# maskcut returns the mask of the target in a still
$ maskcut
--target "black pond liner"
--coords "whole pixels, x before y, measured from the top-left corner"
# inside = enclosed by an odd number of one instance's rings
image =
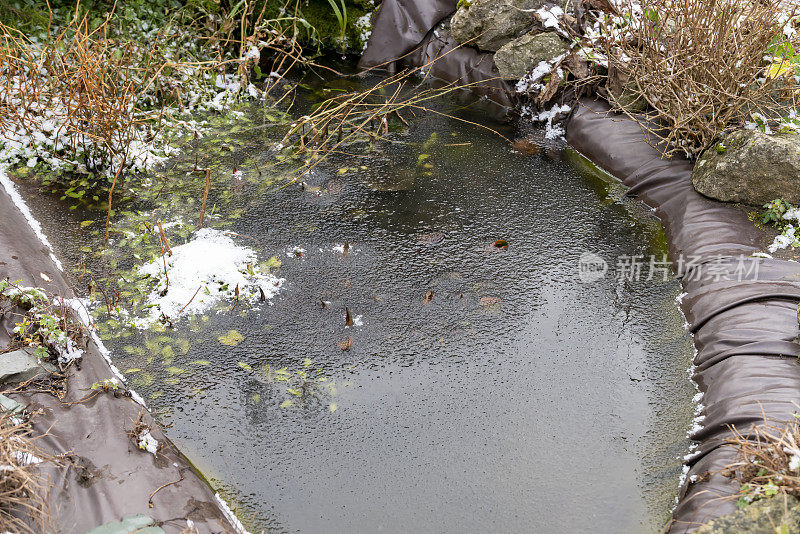
[[[695,453],[687,459],[688,471],[687,483],[682,488],[670,532],[685,533],[712,519],[736,510],[737,483],[719,472],[735,459],[735,450],[725,444],[731,436],[731,425],[746,436],[754,424],[791,421],[800,401],[800,376],[797,309],[800,298],[800,263],[759,257],[758,271],[740,268],[739,257],[760,251],[764,236],[740,209],[705,198],[695,191],[691,182],[692,163],[684,159],[662,159],[658,151],[647,143],[639,124],[608,112],[608,104],[583,99],[567,124],[566,139],[579,152],[622,181],[629,191],[654,209],[666,232],[673,263],[682,257],[695,259],[698,266],[683,273],[684,297],[680,305],[695,339],[694,378],[703,396],[703,427],[690,436],[699,443]]]
[[[89,395],[93,383],[114,377],[113,371],[95,342],[90,341],[78,369],[72,366],[67,381],[67,393],[62,402],[48,393],[22,393],[9,395],[27,407],[29,412],[39,412],[33,417],[34,445],[51,455],[64,455],[62,468],[46,462],[37,465],[50,484],[48,500],[54,524],[58,532],[83,533],[106,523],[141,514],[151,516],[165,532],[183,532],[189,519],[200,532],[237,532],[217,502],[214,491],[189,462],[167,438],[146,409],[129,397],[103,393],[85,402],[69,405]],[[50,250],[41,242],[4,188],[0,184],[0,277],[24,286],[43,287],[50,296],[73,298],[74,294],[50,255]],[[141,413],[144,422],[152,427],[151,434],[162,446],[157,457],[138,448],[127,435]],[[8,334],[14,326],[11,320],[13,309],[0,318],[0,347],[6,347],[10,340]],[[151,508],[148,501],[155,490]]]
[[[488,98],[496,103],[507,107],[513,105],[510,88],[500,77],[493,59],[493,54],[480,52],[473,48],[459,45],[446,29],[436,29],[436,26],[455,11],[456,2],[452,0],[434,0],[430,2],[418,3],[400,0],[384,0],[373,18],[373,29],[366,49],[358,63],[362,69],[381,68],[393,73],[403,67],[423,67],[431,63],[425,70],[425,75],[447,83],[456,82],[460,85],[468,85],[471,92]]]
[[[743,269],[740,259],[761,250],[766,237],[739,209],[703,197],[694,190],[690,177],[693,163],[682,158],[662,159],[658,151],[648,144],[640,126],[632,120],[610,113],[607,103],[583,99],[565,128],[567,140],[576,150],[624,183],[632,194],[654,209],[666,231],[672,262],[691,261],[691,267],[680,273],[685,294],[680,304],[694,338],[696,352],[693,377],[702,393],[703,425],[690,436],[699,445],[685,461],[688,471],[669,532],[680,533],[691,531],[706,522],[736,510],[737,482],[721,474],[722,469],[734,461],[737,452],[726,444],[731,435],[731,425],[747,437],[753,424],[789,422],[800,403],[800,375],[797,308],[800,301],[800,264],[777,259],[747,259]],[[498,79],[492,56],[467,47],[457,48],[448,31],[434,29],[456,10],[456,1],[415,2],[408,0],[384,0],[373,19],[374,30],[360,64],[363,68],[382,66],[391,71],[400,66],[420,66],[439,56],[444,56],[430,67],[430,75],[445,82],[480,82],[478,93],[507,106],[513,98],[501,95],[509,88],[505,82]],[[758,270],[753,269],[752,262],[758,260]]]

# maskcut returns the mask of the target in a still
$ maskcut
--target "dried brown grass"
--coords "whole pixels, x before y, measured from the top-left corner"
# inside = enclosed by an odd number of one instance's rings
[[[737,450],[737,458],[735,462],[727,466],[723,472],[727,476],[734,478],[744,486],[748,486],[750,491],[742,493],[755,496],[757,498],[774,492],[774,486],[780,492],[800,499],[800,465],[793,465],[793,457],[800,458],[800,424],[796,420],[786,424],[766,423],[754,426],[746,434],[732,427],[733,436],[729,440],[729,444]]]
[[[30,438],[31,430],[29,424],[18,420],[7,411],[0,415],[0,531],[8,532],[33,533],[55,532],[55,526],[49,511],[47,500],[48,488],[37,468],[30,460],[34,458],[42,459],[46,456],[34,446]]]
[[[152,118],[139,107],[137,100],[147,89],[156,84],[163,69],[172,65],[159,61],[153,52],[155,45],[144,47],[136,43],[119,43],[109,37],[110,13],[100,26],[94,29],[89,28],[88,14],[82,18],[75,18],[40,48],[12,28],[0,24],[0,64],[7,65],[9,74],[2,78],[4,98],[0,110],[0,133],[11,127],[17,127],[32,135],[45,130],[45,120],[54,119],[58,122],[57,141],[52,156],[75,159],[80,150],[87,155],[87,167],[92,170],[122,166],[128,148],[136,136],[137,128]]]
[[[284,73],[292,66],[312,64],[303,54],[299,41],[301,26],[297,14],[299,0],[294,0],[294,16],[287,2],[287,16],[274,20],[263,20],[264,2],[259,12],[255,12],[256,1],[239,2],[223,17],[208,14],[183,23],[179,28],[163,29],[151,43],[133,39],[121,40],[113,31],[116,4],[99,25],[90,19],[90,12],[76,10],[71,20],[55,29],[51,19],[47,41],[40,45],[33,43],[17,30],[0,22],[0,136],[15,127],[32,135],[44,131],[47,118],[56,118],[59,124],[58,141],[51,155],[72,161],[80,151],[86,153],[88,170],[104,170],[111,181],[123,167],[132,167],[134,155],[129,154],[130,143],[137,139],[147,142],[156,136],[161,126],[165,108],[172,105],[182,106],[180,74],[200,76],[205,72],[225,73],[232,64],[236,66],[241,88],[246,88],[258,60],[248,56],[252,47],[268,50],[274,58],[271,71]],[[169,61],[160,46],[173,37],[172,31],[194,32],[216,59],[201,61]],[[269,77],[266,92],[278,77]]]
[[[610,63],[628,83],[628,87],[651,107],[659,124],[657,129],[641,118],[635,118],[657,140],[667,141],[662,150],[665,155],[683,154],[694,156],[711,145],[724,130],[743,125],[753,110],[769,117],[785,114],[785,106],[794,104],[798,85],[793,76],[782,77],[780,87],[775,83],[762,83],[766,73],[764,58],[772,46],[779,64],[790,61],[793,50],[790,45],[797,45],[784,37],[779,22],[785,10],[780,0],[761,0],[754,2],[735,0],[644,0],[638,13],[629,5],[627,12],[634,13],[625,38],[609,40],[606,51]],[[621,103],[613,94],[609,97],[618,108],[630,112],[632,106]],[[774,50],[775,43],[786,44],[781,50]],[[606,34],[612,34],[611,24],[607,23]]]
[[[23,132],[30,137],[40,136],[55,124],[58,128],[47,155],[68,161],[82,160],[86,167],[82,172],[95,176],[94,187],[108,188],[106,240],[111,221],[111,207],[115,189],[125,181],[125,173],[132,168],[142,167],[147,155],[130,150],[134,142],[149,143],[160,133],[166,108],[183,105],[181,73],[199,77],[205,72],[226,73],[231,64],[236,65],[241,89],[247,88],[258,59],[251,56],[251,48],[265,49],[274,57],[270,73],[281,72],[278,76],[269,75],[264,91],[267,95],[285,72],[297,65],[314,65],[303,54],[299,41],[301,30],[298,0],[287,0],[285,17],[275,20],[264,20],[265,2],[257,13],[257,2],[245,0],[237,3],[221,17],[206,12],[194,20],[184,21],[178,30],[162,29],[154,41],[121,40],[113,31],[115,4],[99,25],[90,19],[90,11],[76,9],[72,19],[55,31],[51,11],[46,42],[40,45],[32,42],[18,30],[0,23],[0,139],[12,132]],[[193,32],[216,53],[216,59],[201,61],[169,61],[159,47],[172,37],[171,31]]]

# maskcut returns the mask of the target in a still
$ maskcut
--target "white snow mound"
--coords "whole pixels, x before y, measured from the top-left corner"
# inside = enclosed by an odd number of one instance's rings
[[[214,229],[204,228],[195,232],[190,241],[185,244],[173,247],[171,256],[159,257],[141,267],[138,272],[158,279],[158,284],[148,298],[151,310],[146,322],[156,322],[162,315],[174,320],[181,314],[202,314],[224,299],[235,299],[237,285],[240,301],[258,300],[263,292],[266,299],[272,298],[278,291],[284,280],[259,270],[256,253],[250,248],[238,245],[233,240],[230,234]],[[167,277],[164,271],[164,259],[166,263]]]

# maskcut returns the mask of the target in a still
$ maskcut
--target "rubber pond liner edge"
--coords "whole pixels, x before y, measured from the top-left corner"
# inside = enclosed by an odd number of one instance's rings
[[[753,425],[791,421],[800,401],[800,376],[797,311],[800,300],[800,263],[770,258],[758,258],[758,270],[739,280],[738,259],[760,251],[764,236],[740,209],[706,198],[696,192],[691,182],[692,163],[685,159],[662,159],[659,152],[648,144],[640,126],[634,121],[610,112],[607,103],[583,98],[567,124],[566,139],[574,149],[617,178],[654,211],[666,231],[671,259],[692,258],[697,265],[683,273],[682,282],[684,293],[679,303],[695,341],[693,378],[702,394],[702,425],[689,436],[699,445],[684,461],[689,470],[673,514],[672,533],[688,532],[711,520],[737,510],[738,483],[721,473],[736,458],[736,451],[727,445],[733,426],[747,438]]]
[[[660,153],[647,143],[641,127],[634,121],[610,112],[607,102],[583,98],[566,124],[566,139],[573,148],[618,179],[654,211],[666,231],[672,262],[691,259],[693,265],[681,274],[684,293],[679,304],[694,340],[693,378],[702,395],[701,425],[694,427],[689,437],[698,444],[684,460],[685,479],[669,530],[673,533],[688,532],[711,520],[735,511],[738,483],[720,472],[736,459],[736,451],[727,445],[733,426],[746,438],[753,425],[791,421],[800,403],[800,375],[798,333],[798,304],[800,297],[800,264],[778,259],[758,258],[758,271],[738,279],[739,260],[762,250],[764,235],[740,209],[700,196],[691,183],[692,162],[682,158],[662,159]],[[430,63],[428,75],[446,82],[473,83],[471,90],[507,107],[513,103],[507,83],[500,79],[491,54],[460,46],[440,24],[456,11],[455,0],[435,0],[426,4],[384,0],[372,19],[374,30],[359,64],[362,68],[385,67],[391,72],[399,66],[420,66]]]
[[[62,456],[61,467],[46,461],[37,465],[49,486],[47,500],[53,525],[61,532],[83,533],[105,524],[137,516],[145,521],[138,526],[160,527],[164,532],[183,532],[194,527],[199,532],[247,532],[219,494],[214,492],[205,479],[165,435],[141,400],[121,382],[118,395],[103,392],[84,402],[77,402],[92,391],[92,385],[121,375],[111,362],[107,351],[96,334],[92,333],[84,352],[79,369],[69,368],[63,401],[44,391],[8,394],[33,413],[32,423],[35,445],[52,456]],[[0,277],[22,285],[44,288],[48,295],[78,303],[48,242],[10,180],[0,167]],[[139,417],[160,446],[156,455],[139,448],[129,435]],[[7,313],[0,322],[0,346],[7,345],[12,325]]]

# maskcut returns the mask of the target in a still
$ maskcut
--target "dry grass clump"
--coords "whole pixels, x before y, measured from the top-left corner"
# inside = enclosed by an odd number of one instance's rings
[[[794,63],[797,38],[783,33],[785,24],[792,19],[794,13],[784,13],[781,0],[762,0],[751,2],[736,0],[646,0],[640,4],[629,4],[622,12],[626,20],[607,16],[602,18],[603,34],[613,37],[606,42],[610,76],[625,80],[630,91],[650,106],[663,129],[658,132],[666,141],[665,155],[680,154],[694,156],[712,144],[719,134],[728,129],[743,126],[755,111],[766,117],[786,116],[786,106],[793,105],[798,85],[790,68],[790,76],[782,76],[777,80],[775,75]],[[630,103],[621,101],[612,94],[611,99],[620,109],[632,111]],[[771,63],[765,61],[765,56],[771,57]],[[651,133],[656,133],[642,121]]]
[[[722,473],[741,482],[739,506],[743,507],[755,500],[780,493],[790,495],[800,499],[800,424],[796,420],[784,425],[766,424],[755,426],[746,435],[733,428],[733,436],[728,442],[738,450],[737,461],[727,467]]]
[[[10,140],[24,132],[33,139],[46,137],[52,156],[65,160],[82,162],[88,172],[123,166],[131,143],[140,136],[139,128],[152,118],[141,109],[141,96],[158,83],[160,74],[167,68],[178,66],[157,60],[156,44],[121,43],[109,37],[110,13],[96,29],[89,26],[88,13],[81,18],[75,17],[45,43],[33,43],[15,29],[0,24],[0,65],[4,65],[0,77],[0,132]]]
[[[42,159],[54,158],[64,162],[72,173],[101,175],[110,182],[124,169],[146,169],[159,159],[151,145],[164,125],[164,116],[188,106],[213,103],[219,91],[246,93],[259,92],[249,83],[253,72],[260,73],[258,66],[261,50],[267,49],[276,58],[271,72],[284,72],[297,63],[307,63],[298,42],[301,31],[296,5],[294,15],[287,4],[286,16],[273,20],[264,20],[265,2],[257,12],[255,1],[242,0],[223,13],[205,13],[197,3],[189,21],[180,13],[155,34],[143,39],[128,30],[123,16],[115,13],[116,5],[100,18],[78,4],[70,19],[56,21],[52,10],[45,35],[30,38],[15,28],[0,23],[0,147],[15,148],[27,159],[35,155]],[[175,42],[192,43],[192,50],[176,49]]]
[[[7,412],[2,412],[0,416],[0,531],[7,532],[32,533],[55,532],[47,501],[47,487],[35,465],[42,461],[43,454],[34,447],[29,438],[31,430],[29,425]]]
[[[298,42],[302,30],[298,0],[294,0],[294,12],[288,2],[280,19],[264,20],[266,3],[244,0],[226,8],[219,7],[213,12],[203,12],[204,2],[193,3],[189,15],[178,13],[155,32],[142,39],[122,15],[115,14],[116,4],[100,18],[78,3],[70,16],[50,10],[46,33],[30,37],[0,22],[0,163],[26,163],[30,168],[44,161],[45,168],[67,176],[70,187],[66,194],[79,199],[102,190],[108,197],[106,231],[110,225],[112,196],[129,174],[150,169],[164,159],[169,151],[158,138],[164,128],[175,123],[174,114],[199,109],[221,110],[243,94],[253,97],[268,94],[273,84],[292,66],[308,63]],[[258,63],[265,48],[274,58],[265,89],[258,89],[250,83],[252,73],[261,74]]]

